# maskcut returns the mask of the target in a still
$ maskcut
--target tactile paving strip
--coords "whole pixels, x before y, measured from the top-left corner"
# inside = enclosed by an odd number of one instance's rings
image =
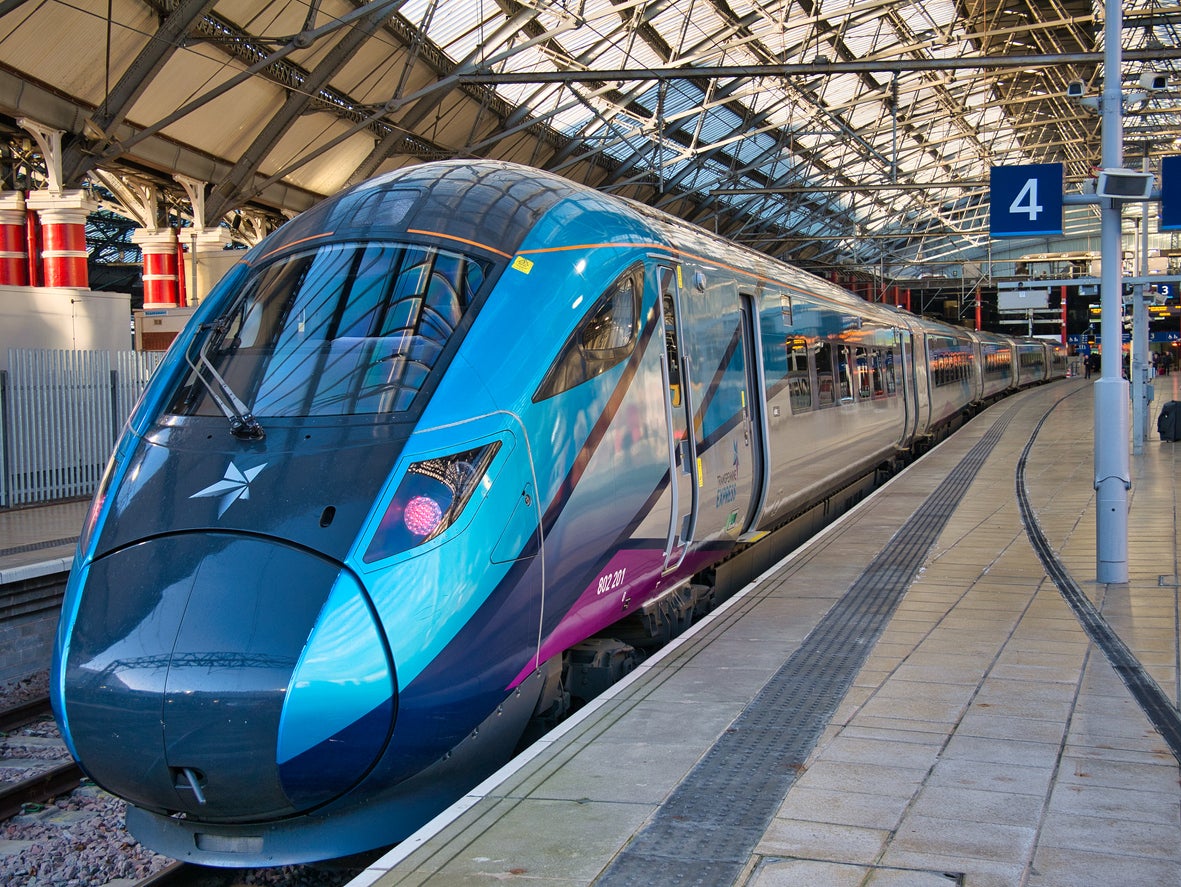
[[[77,541],[77,536],[34,543],[23,544],[8,548],[0,549],[0,557],[8,556],[56,547],[75,544]]]
[[[1016,475],[1016,491],[1020,512],[1030,541],[1049,576],[1089,637],[1101,651],[1177,759],[1181,762],[1181,712],[1145,669],[1137,657],[1118,635],[1055,555],[1036,518],[1025,486],[1025,469],[1029,453],[1044,423],[1055,408],[1070,395],[1066,395],[1053,404],[1035,427],[1018,463]],[[1164,586],[1163,575],[1158,582]]]
[[[907,521],[849,589],[683,781],[655,815],[594,883],[603,887],[649,883],[711,887],[735,881],[863,663],[938,536],[1018,407],[1011,406]]]

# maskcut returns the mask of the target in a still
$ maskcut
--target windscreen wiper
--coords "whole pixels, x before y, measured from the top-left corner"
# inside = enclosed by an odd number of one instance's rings
[[[208,358],[206,353],[215,332],[224,334],[226,327],[223,321],[201,324],[200,329],[207,332],[197,357],[200,364],[207,370],[213,381],[206,379],[201,370],[189,357],[188,349],[185,350],[185,360],[217,406],[229,421],[231,434],[241,439],[250,440],[262,440],[265,436],[265,432],[249,408],[236,394],[232,388],[218,372]]]

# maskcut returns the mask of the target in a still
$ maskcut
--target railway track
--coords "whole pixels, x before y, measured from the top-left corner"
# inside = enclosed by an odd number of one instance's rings
[[[8,733],[36,720],[53,715],[48,697],[34,699],[8,707],[0,711],[0,732]]]
[[[0,759],[0,770],[28,769],[29,775],[14,782],[0,783],[0,822],[20,814],[29,805],[42,804],[79,786],[84,778],[82,771],[74,761],[66,756],[64,744],[40,737],[26,738],[18,734],[21,729],[49,718],[52,714],[48,698],[41,698],[17,705],[0,712],[0,732],[4,737]],[[61,760],[27,758],[29,751],[61,748]]]
[[[175,861],[164,868],[136,882],[134,887],[244,887],[248,885],[315,885],[319,887],[332,887],[353,879],[363,868],[363,864],[355,868],[323,869],[310,866],[292,866],[279,870],[257,869],[222,869]]]
[[[174,861],[164,868],[136,882],[135,887],[229,887],[236,873],[198,866],[179,861]]]

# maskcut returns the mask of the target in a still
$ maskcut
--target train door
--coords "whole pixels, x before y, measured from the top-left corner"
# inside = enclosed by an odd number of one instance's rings
[[[770,456],[766,449],[768,440],[763,393],[765,387],[761,359],[759,318],[754,298],[746,294],[740,294],[742,350],[745,384],[741,399],[744,445],[748,452],[751,486],[746,513],[742,522],[742,534],[748,533],[756,525],[764,506],[766,486],[764,472]]]
[[[894,332],[896,357],[894,361],[896,376],[896,384],[900,389],[900,394],[904,407],[903,433],[899,443],[903,447],[909,446],[918,431],[919,424],[917,386],[915,379],[915,362],[913,340],[910,332],[907,328],[895,327]]]
[[[665,407],[669,433],[669,458],[671,505],[671,516],[665,552],[665,572],[670,571],[680,566],[694,531],[697,511],[697,458],[695,441],[692,432],[692,400],[688,365],[682,356],[679,296],[676,275],[672,268],[662,265],[657,270],[662,309],[663,341],[662,366],[664,377]]]
[[[915,384],[914,394],[916,406],[916,433],[920,435],[925,434],[930,430],[932,415],[932,389],[929,368],[930,364],[927,339],[925,332],[915,330],[912,340],[911,354],[913,370],[912,374]]]

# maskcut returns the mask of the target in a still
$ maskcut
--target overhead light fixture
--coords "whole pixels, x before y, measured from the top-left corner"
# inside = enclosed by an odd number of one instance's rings
[[[1118,168],[1107,168],[1099,171],[1095,194],[1101,197],[1123,200],[1146,200],[1151,193],[1155,177],[1150,173]]]
[[[1139,77],[1139,83],[1142,88],[1152,91],[1159,91],[1167,88],[1167,77],[1164,73],[1151,71],[1146,71]]]

